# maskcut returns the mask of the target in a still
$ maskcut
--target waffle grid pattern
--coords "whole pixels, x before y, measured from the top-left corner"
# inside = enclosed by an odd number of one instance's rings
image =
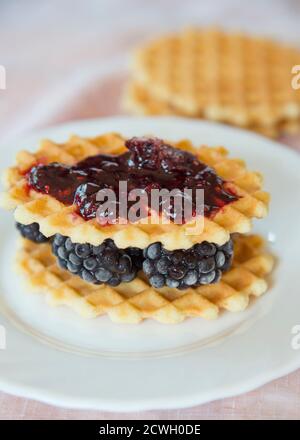
[[[151,116],[152,115],[170,115],[188,117],[196,117],[200,119],[205,119],[197,114],[191,115],[181,110],[177,109],[169,103],[153,97],[149,91],[144,88],[138,81],[130,81],[126,86],[123,95],[122,104],[125,111],[132,114],[137,115]],[[274,125],[267,125],[251,124],[245,127],[246,128],[271,138],[275,138],[279,136],[280,133],[291,134],[297,134],[300,130],[300,118],[298,119],[292,119],[279,122]]]
[[[253,129],[271,135],[275,135],[282,131],[298,131],[300,124],[300,90],[294,90],[291,85],[293,66],[300,64],[300,51],[263,38],[255,38],[242,34],[226,33],[216,29],[187,29],[180,33],[164,36],[151,42],[136,52],[132,69],[133,85],[128,88],[125,100],[125,107],[139,113],[156,114],[172,113],[215,120]]]
[[[32,288],[45,292],[47,301],[51,306],[64,305],[68,306],[85,318],[93,318],[97,316],[107,314],[112,321],[120,323],[136,324],[147,318],[152,319],[165,324],[178,323],[189,317],[201,317],[205,319],[216,319],[222,309],[232,312],[242,311],[247,307],[251,296],[257,297],[266,292],[267,286],[266,276],[271,272],[274,262],[273,257],[264,250],[264,243],[261,237],[253,235],[251,236],[239,236],[235,240],[235,256],[232,268],[225,274],[220,282],[216,284],[190,289],[183,291],[168,288],[154,289],[141,278],[137,278],[129,283],[124,283],[114,288],[103,285],[99,286],[87,283],[79,278],[58,267],[55,258],[51,252],[49,244],[36,244],[23,239],[21,249],[18,253],[17,260],[17,266],[20,272],[24,274]]]

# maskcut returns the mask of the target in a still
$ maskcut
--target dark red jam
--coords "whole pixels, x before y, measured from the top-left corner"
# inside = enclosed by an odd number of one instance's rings
[[[31,168],[27,174],[27,180],[30,188],[42,193],[50,195],[66,205],[76,204],[79,214],[86,220],[95,218],[97,210],[102,202],[97,201],[96,196],[99,190],[106,189],[112,189],[116,196],[116,204],[120,205],[120,200],[127,196],[132,189],[143,189],[147,195],[150,204],[150,193],[152,189],[163,189],[171,190],[176,189],[183,194],[184,189],[191,189],[194,196],[196,189],[204,189],[204,215],[211,218],[224,206],[235,201],[239,198],[230,188],[230,184],[219,177],[214,170],[198,160],[193,154],[171,147],[158,138],[139,138],[135,137],[126,141],[127,152],[120,155],[103,155],[91,156],[73,166],[68,166],[58,163],[51,163],[47,165],[39,164]],[[127,194],[119,194],[119,181],[127,181]],[[193,216],[196,212],[196,204],[193,195],[191,202],[193,207]],[[168,215],[173,221],[176,216],[169,207]],[[128,210],[132,206],[133,202],[128,202]],[[147,206],[143,215],[148,215]],[[160,204],[159,211],[164,209]]]

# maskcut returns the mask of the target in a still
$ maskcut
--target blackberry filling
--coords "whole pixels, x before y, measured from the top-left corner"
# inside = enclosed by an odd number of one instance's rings
[[[39,232],[39,224],[24,225],[16,223],[17,228],[22,236],[36,243],[44,243],[52,240],[52,251],[57,258],[59,266],[75,275],[79,275],[85,281],[96,284],[107,284],[111,286],[116,286],[122,282],[131,282],[136,276],[138,271],[142,270],[154,288],[160,288],[164,286],[181,289],[219,282],[222,273],[230,268],[233,255],[233,243],[231,239],[222,246],[206,242],[195,245],[191,248],[171,251],[164,249],[159,242],[151,244],[143,250],[135,247],[129,247],[125,249],[119,249],[111,239],[105,240],[101,245],[97,246],[86,244],[73,243],[70,238],[57,234],[49,239]]]
[[[33,223],[29,225],[24,225],[20,223],[16,222],[16,227],[20,233],[23,237],[32,241],[36,243],[43,243],[48,241],[49,239],[46,237],[40,232],[38,223]]]
[[[74,243],[67,237],[55,234],[52,244],[52,249],[58,260],[59,266],[73,274],[78,275],[85,281],[96,284],[107,284],[111,286],[116,286],[122,282],[131,282],[136,276],[138,271],[142,270],[154,288],[160,288],[164,286],[181,289],[185,289],[202,285],[215,283],[219,281],[222,273],[230,267],[233,254],[232,239],[222,246],[218,246],[212,243],[204,242],[186,250],[169,251],[163,248],[160,243],[154,243],[143,250],[131,247],[124,249],[119,249],[111,239],[107,239],[99,246]]]
[[[203,163],[194,154],[166,145],[164,141],[156,138],[139,138],[135,137],[126,141],[127,152],[120,155],[100,155],[89,157],[73,166],[69,166],[58,163],[51,163],[47,165],[40,164],[31,168],[26,175],[29,188],[42,193],[50,195],[66,205],[76,204],[78,214],[86,220],[95,218],[98,209],[103,202],[97,200],[97,193],[103,189],[113,190],[116,197],[115,206],[118,219],[121,215],[119,208],[121,199],[128,198],[128,193],[132,190],[137,188],[144,191],[148,201],[141,213],[141,218],[148,215],[151,198],[151,189],[166,189],[171,191],[175,188],[184,199],[184,190],[189,188],[192,192],[191,203],[191,215],[196,216],[196,189],[204,189],[204,216],[211,218],[226,205],[235,201],[239,198],[232,190],[229,183],[225,181],[216,174],[214,170]],[[155,209],[164,214],[174,222],[176,219],[176,212],[173,205],[166,208],[161,200]],[[124,193],[119,194],[119,185],[120,181],[128,183]],[[108,223],[109,214],[103,214],[103,218],[100,219],[102,224]],[[130,208],[135,202],[127,201],[127,217]],[[190,219],[183,215],[183,222]]]
[[[192,248],[172,251],[167,250],[162,247],[161,243],[154,243],[148,246],[143,252],[144,257],[143,270],[148,278],[151,285],[156,288],[167,286],[172,288],[185,289],[202,285],[215,283],[219,281],[222,273],[230,267],[233,254],[233,244],[231,239],[225,245],[219,246],[215,244],[206,242],[194,245]]]
[[[67,270],[73,274],[78,275],[85,281],[96,284],[106,284],[112,286],[116,286],[123,282],[130,282],[135,278],[139,267],[136,264],[136,259],[141,261],[142,251],[138,254],[137,248],[129,248],[124,250],[117,248],[112,239],[105,240],[101,245],[95,246],[88,244],[82,244],[74,243],[67,237],[57,234],[55,234],[52,244],[52,250],[58,259],[58,263],[62,268]]]

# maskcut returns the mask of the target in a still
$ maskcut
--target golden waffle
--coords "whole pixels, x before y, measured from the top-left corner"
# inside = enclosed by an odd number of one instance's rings
[[[51,251],[49,244],[36,244],[27,240],[22,240],[22,249],[18,253],[17,262],[19,270],[24,273],[28,281],[33,288],[46,293],[47,302],[51,305],[67,305],[84,317],[91,318],[106,314],[115,322],[136,324],[147,318],[168,324],[182,322],[185,318],[199,316],[206,319],[216,319],[221,308],[233,312],[242,311],[248,306],[251,295],[257,297],[266,292],[267,288],[266,276],[271,272],[274,262],[273,257],[264,251],[264,243],[262,237],[254,236],[240,236],[235,239],[235,255],[232,268],[225,274],[219,283],[181,291],[173,288],[155,289],[138,277],[129,283],[124,283],[114,288],[103,285],[97,286],[86,282],[68,272],[58,267],[56,260]]]
[[[187,117],[191,117],[191,115],[177,109],[166,101],[161,101],[155,98],[140,84],[136,80],[128,83],[123,94],[123,99],[122,103],[124,110],[132,114],[148,116],[151,115],[171,115]],[[300,131],[300,117],[299,119],[282,121],[272,125],[260,125],[258,124],[246,126],[246,128],[269,137],[275,138],[282,134],[294,134]],[[192,115],[195,117],[203,119],[200,115]]]
[[[101,228],[96,219],[86,221],[76,214],[74,206],[66,206],[50,196],[42,194],[32,190],[28,191],[24,172],[37,162],[49,163],[55,161],[71,165],[89,156],[104,153],[118,154],[125,151],[124,138],[117,134],[111,133],[91,139],[87,139],[73,136],[65,144],[57,144],[48,140],[42,142],[38,151],[34,153],[23,151],[17,155],[17,165],[7,170],[5,177],[7,192],[2,195],[1,204],[6,208],[15,210],[14,214],[16,221],[25,224],[38,223],[43,234],[48,237],[58,233],[70,237],[74,243],[87,243],[98,245],[108,238],[113,239],[119,248],[134,246],[145,249],[152,242],[160,241],[164,247],[171,250],[190,247],[205,240],[221,245],[228,241],[230,234],[235,232],[248,233],[251,228],[251,221],[252,217],[263,218],[267,213],[269,195],[261,190],[262,186],[262,176],[258,173],[248,171],[243,161],[236,159],[228,159],[228,153],[223,147],[211,148],[205,146],[195,149],[189,141],[181,141],[173,145],[179,148],[191,151],[203,162],[214,168],[218,175],[229,181],[234,191],[239,195],[240,199],[226,206],[215,215],[213,219],[204,218],[204,227],[199,229],[199,234],[187,235],[187,228],[192,226],[188,224],[179,225],[172,223],[165,225],[135,223],[126,225],[109,225]]]
[[[148,115],[169,115],[186,116],[190,116],[185,113],[175,109],[173,106],[166,101],[163,101],[155,98],[140,84],[136,81],[131,81],[126,85],[122,99],[122,105],[125,111],[133,114],[150,116]]]
[[[294,90],[291,83],[293,66],[300,64],[300,51],[266,39],[250,37],[242,34],[227,33],[213,29],[189,29],[180,33],[164,36],[151,42],[136,53],[132,71],[134,79],[154,100],[150,111],[158,111],[159,103],[163,101],[163,112],[169,107],[178,113],[201,117],[245,127],[261,127],[265,130],[279,127],[281,123],[295,122],[298,128],[300,121],[300,90]]]

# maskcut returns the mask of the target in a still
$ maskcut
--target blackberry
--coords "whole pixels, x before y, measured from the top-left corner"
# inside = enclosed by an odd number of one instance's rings
[[[128,254],[131,258],[133,263],[136,267],[139,271],[140,270],[142,269],[143,259],[143,252],[140,248],[134,247],[129,247],[125,249],[126,254]]]
[[[123,282],[130,282],[135,278],[139,267],[137,263],[138,258],[142,255],[142,251],[137,252],[137,248],[129,248],[124,250],[117,248],[113,240],[107,238],[100,246],[95,246],[88,244],[73,243],[70,238],[57,234],[55,234],[52,244],[52,250],[58,259],[58,263],[62,268],[67,270],[73,274],[79,276],[85,281],[96,284],[107,284],[111,286],[116,286]]]
[[[49,241],[49,238],[46,237],[40,232],[38,223],[33,223],[28,225],[24,225],[20,223],[16,222],[16,227],[23,237],[36,243],[43,243]]]
[[[156,288],[160,288],[166,285],[171,288],[185,289],[218,282],[222,273],[230,267],[232,259],[233,251],[232,239],[227,242],[222,247],[212,243],[205,242],[195,245],[189,249],[185,250],[183,249],[172,251],[167,250],[162,247],[161,243],[157,242],[150,245],[143,251],[144,258],[143,265],[143,271],[148,278],[151,285]]]

